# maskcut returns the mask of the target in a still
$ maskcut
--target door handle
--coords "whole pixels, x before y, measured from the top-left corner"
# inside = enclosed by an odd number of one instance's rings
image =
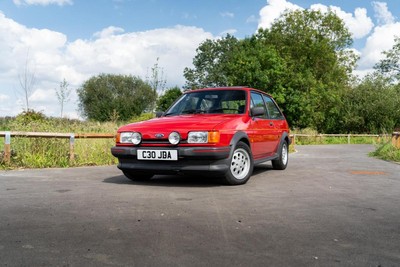
[[[274,126],[273,122],[269,122],[270,127],[271,126]]]

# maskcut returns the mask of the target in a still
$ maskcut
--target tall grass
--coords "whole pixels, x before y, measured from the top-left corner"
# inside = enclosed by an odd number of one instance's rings
[[[400,149],[399,149],[395,147],[389,142],[379,145],[375,151],[370,153],[370,156],[376,157],[384,160],[393,161],[399,163],[400,163]]]
[[[75,157],[74,161],[70,163],[69,139],[53,138],[37,138],[11,137],[11,161],[9,165],[5,163],[3,157],[3,153],[0,153],[0,169],[19,168],[33,168],[64,167],[90,165],[105,165],[114,164],[118,161],[110,154],[110,149],[115,143],[115,139],[75,139],[74,151]],[[79,134],[88,133],[115,133],[124,122],[118,123],[106,122],[108,123],[86,122],[77,120],[54,118],[47,118],[39,113],[35,112],[20,115],[14,118],[0,118],[0,131],[44,132],[71,133]],[[0,138],[1,144],[4,144],[4,138]]]

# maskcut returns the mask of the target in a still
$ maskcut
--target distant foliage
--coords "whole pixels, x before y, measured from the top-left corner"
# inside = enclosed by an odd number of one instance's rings
[[[157,101],[157,110],[162,111],[166,111],[173,103],[178,97],[182,95],[182,91],[177,87],[172,87],[174,88],[167,89],[163,95],[161,95]]]
[[[360,133],[372,133],[376,134],[383,133],[391,133],[396,127],[400,126],[400,88],[390,83],[391,80],[379,74],[373,74],[367,76],[363,79],[351,89],[347,91],[343,101],[344,101],[341,113],[342,115],[339,121],[343,128],[349,132]]]
[[[100,74],[85,81],[81,87],[77,91],[79,99],[78,105],[81,113],[87,119],[101,122],[118,120],[123,121],[129,120],[132,116],[136,116],[151,108],[156,99],[156,94],[148,84],[138,77],[133,76],[106,74]]]
[[[32,109],[29,109],[25,111],[16,116],[16,121],[22,124],[28,124],[32,122],[37,122],[37,121],[41,122],[45,120],[46,118],[46,117],[43,112],[39,111],[36,111]]]

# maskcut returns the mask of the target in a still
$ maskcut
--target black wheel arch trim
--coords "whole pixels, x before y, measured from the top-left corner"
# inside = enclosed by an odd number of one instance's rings
[[[246,133],[242,131],[239,131],[235,133],[230,142],[230,145],[231,149],[229,158],[232,156],[236,145],[238,145],[236,144],[242,140],[245,140],[246,145],[248,145],[250,149],[251,155],[250,155],[253,159],[253,157],[250,144],[250,140],[247,134],[248,133]]]

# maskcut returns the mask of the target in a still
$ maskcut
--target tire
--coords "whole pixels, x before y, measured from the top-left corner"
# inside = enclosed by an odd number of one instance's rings
[[[249,179],[252,174],[253,170],[254,164],[252,156],[251,151],[248,145],[240,141],[236,146],[232,155],[229,161],[229,170],[225,173],[224,178],[225,183],[229,185],[238,185],[245,184]]]
[[[154,175],[155,174],[145,172],[135,171],[123,171],[123,174],[129,179],[133,181],[143,181],[150,180]]]
[[[278,170],[285,170],[288,164],[289,157],[288,144],[286,140],[281,144],[280,148],[278,158],[274,160],[272,160],[272,163],[273,169]]]

